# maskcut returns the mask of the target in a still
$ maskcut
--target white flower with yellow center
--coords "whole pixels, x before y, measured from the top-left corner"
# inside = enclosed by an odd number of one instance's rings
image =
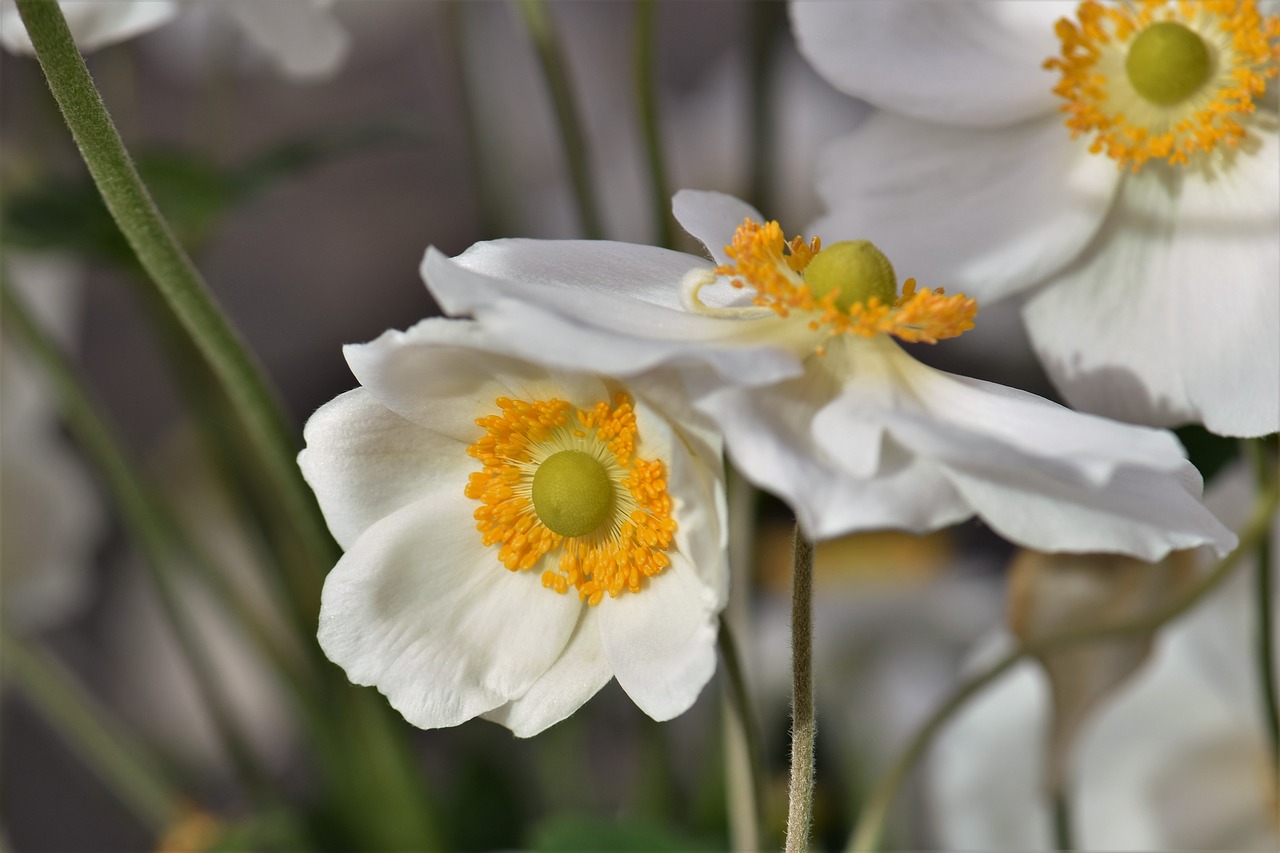
[[[411,723],[424,728],[451,726],[482,715],[524,736],[535,734],[571,714],[613,677],[648,715],[663,721],[686,711],[714,671],[717,622],[728,591],[719,439],[662,383],[648,389],[579,372],[549,370],[504,354],[505,342],[466,321],[433,319],[345,351],[360,386],[325,405],[308,421],[300,464],[345,555],[325,580],[318,641],[355,683],[376,686]]]
[[[1174,437],[1164,431],[1128,426],[1081,414],[1020,391],[935,370],[916,361],[893,339],[929,342],[959,334],[971,326],[977,305],[967,297],[917,287],[909,278],[900,289],[890,261],[871,244],[786,240],[780,227],[739,200],[716,193],[683,191],[675,197],[675,215],[710,251],[716,262],[662,249],[608,242],[504,240],[478,244],[453,260],[430,248],[423,266],[428,285],[446,312],[474,315],[492,334],[542,362],[569,368],[587,362],[616,376],[641,376],[658,367],[679,366],[697,406],[714,418],[737,465],[754,482],[789,502],[810,535],[824,538],[855,530],[890,528],[926,531],[978,515],[1005,537],[1042,549],[1119,551],[1147,558],[1205,542],[1227,549],[1235,540],[1199,503],[1200,479]]]
[[[1275,5],[1251,0],[1141,0],[1123,3],[869,1],[854,3],[792,3],[791,13],[802,52],[832,84],[880,108],[854,132],[830,147],[818,166],[818,187],[830,210],[813,228],[836,239],[851,236],[873,240],[891,255],[911,256],[921,277],[947,282],[985,301],[1040,285],[1023,308],[1032,341],[1053,381],[1076,407],[1155,426],[1199,422],[1220,435],[1257,436],[1280,430],[1280,127],[1275,88],[1280,31]]]

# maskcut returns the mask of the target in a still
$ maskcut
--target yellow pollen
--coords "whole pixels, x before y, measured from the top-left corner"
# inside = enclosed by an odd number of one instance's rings
[[[932,343],[956,336],[972,328],[977,309],[976,301],[961,294],[946,297],[942,289],[917,291],[915,279],[906,279],[900,296],[885,276],[892,277],[892,266],[873,245],[838,243],[825,251],[816,237],[806,244],[800,236],[787,242],[777,221],[762,224],[748,219],[737,229],[726,252],[732,263],[715,268],[717,274],[729,276],[734,287],[755,289],[754,304],[770,308],[784,318],[797,311],[808,316],[810,329],[869,337],[888,333],[904,341]],[[843,292],[839,280],[850,275],[865,281]],[[824,253],[835,250],[832,262],[821,262]],[[866,260],[876,256],[883,259],[883,268]],[[815,270],[816,287],[805,280]],[[851,265],[853,254],[861,258]]]
[[[483,545],[498,547],[498,560],[510,571],[541,569],[541,585],[562,594],[572,587],[586,604],[597,605],[606,594],[614,598],[626,591],[641,592],[645,579],[660,574],[668,564],[676,529],[663,461],[634,458],[639,437],[633,403],[627,395],[619,393],[611,403],[602,401],[583,411],[559,399],[527,401],[496,398],[499,412],[476,420],[486,433],[466,449],[468,454],[482,463],[482,469],[471,474],[464,494],[480,503],[474,514]]]
[[[1261,16],[1254,0],[1146,0],[1112,5],[1086,0],[1077,9],[1076,20],[1060,19],[1054,29],[1062,43],[1062,55],[1045,60],[1044,67],[1062,74],[1053,91],[1067,101],[1061,108],[1073,138],[1092,133],[1091,153],[1103,153],[1135,172],[1152,159],[1183,165],[1197,152],[1209,153],[1219,146],[1236,147],[1247,133],[1243,119],[1255,111],[1255,99],[1264,93],[1280,62],[1280,16]]]

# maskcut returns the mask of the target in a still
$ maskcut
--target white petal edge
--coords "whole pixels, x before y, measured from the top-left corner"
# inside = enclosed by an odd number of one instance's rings
[[[288,76],[300,79],[318,79],[334,74],[342,64],[349,51],[349,39],[345,30],[328,7],[332,4],[323,0],[273,0],[269,2],[237,0],[222,4],[222,8],[236,21],[246,36]]]
[[[731,261],[725,253],[725,247],[731,243],[736,229],[748,219],[758,222],[769,221],[757,209],[731,195],[713,191],[682,189],[673,196],[672,208],[675,218],[684,229],[703,244],[717,265],[727,264]]]
[[[915,0],[859,0],[855,2],[791,2],[792,23],[801,52],[834,87],[872,104],[923,120],[964,126],[1003,125],[1054,111],[1059,101],[1051,91],[1057,80],[1040,65],[1062,49],[1053,27],[1059,18],[1073,16],[1077,4],[1067,2],[999,3],[952,0],[948,2],[919,2]]]
[[[85,53],[121,42],[165,25],[178,14],[178,5],[170,0],[98,0],[78,2],[59,2],[76,45]],[[33,56],[34,50],[15,3],[4,2],[0,7],[0,43],[11,52]]]
[[[297,458],[304,477],[317,497],[333,536],[344,549],[350,549],[369,526],[435,489],[442,482],[465,483],[468,473],[479,468],[479,464],[466,454],[466,443],[415,424],[387,409],[365,390],[359,387],[345,393],[319,408],[304,425],[304,448]]]
[[[1149,164],[1141,174],[1127,177],[1117,204],[1099,236],[1078,261],[1054,279],[1025,305],[1024,315],[1032,342],[1053,381],[1074,406],[1127,420],[1163,426],[1199,421],[1216,434],[1253,437],[1280,430],[1280,274],[1280,140],[1273,127],[1270,133],[1252,133],[1257,149],[1233,152],[1216,175]]]
[[[852,134],[832,144],[822,155],[817,170],[818,188],[829,210],[810,229],[828,245],[841,240],[870,239],[888,256],[901,280],[913,276],[925,287],[944,287],[948,293],[963,292],[982,301],[998,299],[1031,286],[1065,266],[1083,250],[1103,222],[1122,177],[1113,160],[1088,154],[1086,141],[1073,140],[1057,115],[999,129],[967,129],[928,124],[880,111],[867,118]]]
[[[525,694],[562,655],[583,607],[575,596],[556,594],[541,587],[539,571],[510,572],[497,561],[496,548],[482,546],[472,518],[474,503],[463,496],[461,483],[447,483],[368,528],[331,571],[323,588],[318,637],[322,649],[357,684],[376,686],[409,722],[424,729],[457,725]]]
[[[604,649],[619,684],[640,709],[655,720],[666,721],[689,709],[714,672],[716,663],[715,643],[718,624],[717,614],[705,604],[706,591],[685,556],[676,552],[666,570],[650,580],[641,593],[624,593],[617,598],[606,598],[599,606],[600,631]]]

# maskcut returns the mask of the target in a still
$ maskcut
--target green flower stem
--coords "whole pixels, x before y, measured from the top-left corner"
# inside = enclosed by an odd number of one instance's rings
[[[42,716],[152,833],[160,835],[182,814],[187,799],[161,770],[161,766],[142,744],[138,742],[90,695],[83,689],[59,661],[13,632],[5,631],[2,636],[3,649],[0,657],[6,677]]]
[[[164,221],[138,175],[92,81],[55,0],[18,0],[18,7],[46,79],[106,205],[152,281],[210,365],[242,419],[259,459],[294,527],[299,546],[309,558],[310,572],[295,572],[290,579],[296,608],[313,625],[322,574],[336,561],[337,553],[313,499],[295,464],[296,449],[293,434],[274,395],[254,361],[210,295],[207,287]]]
[[[99,416],[96,407],[78,382],[69,364],[6,285],[0,282],[0,299],[5,321],[19,334],[27,349],[39,363],[60,403],[60,409],[70,430],[94,462],[121,511],[122,518],[139,545],[169,625],[193,673],[204,704],[208,707],[216,729],[245,784],[265,802],[270,802],[265,774],[237,726],[203,644],[193,635],[191,621],[175,590],[173,572],[177,536],[172,518],[160,509],[161,504],[141,481],[112,432]]]
[[[475,107],[476,100],[475,83],[468,55],[468,4],[463,0],[456,0],[445,5],[444,12],[448,38],[444,47],[457,84],[458,110],[468,156],[468,164],[477,210],[477,228],[482,239],[493,239],[510,233],[513,229],[506,226],[502,200],[495,175],[493,151],[487,143],[480,118]]]
[[[1071,851],[1075,849],[1072,825],[1072,812],[1070,799],[1065,790],[1059,789],[1053,793],[1052,802],[1054,849],[1060,851]]]
[[[816,726],[812,658],[813,615],[812,609],[814,545],[797,523],[794,535],[793,550],[792,648],[793,654],[792,720],[792,739],[787,830],[784,848],[787,853],[805,853],[808,849],[813,806]]]
[[[1272,552],[1270,531],[1258,543],[1255,582],[1257,655],[1256,655],[1266,728],[1275,770],[1280,773],[1280,698],[1278,694],[1275,657],[1274,590],[1275,556]],[[1255,474],[1260,487],[1278,476],[1276,460],[1269,455],[1263,439],[1247,441],[1245,449],[1255,469]]]
[[[670,211],[671,195],[666,179],[666,170],[660,125],[660,114],[655,83],[655,35],[658,4],[653,0],[638,0],[636,7],[636,19],[634,51],[635,63],[635,78],[644,144],[648,164],[656,243],[667,248],[673,248],[672,216]]]
[[[851,851],[873,851],[877,849],[892,804],[911,770],[925,753],[935,737],[967,702],[1001,677],[1024,659],[1038,657],[1082,644],[1148,636],[1190,610],[1225,581],[1240,562],[1257,548],[1261,540],[1267,536],[1272,517],[1280,505],[1280,478],[1272,478],[1260,492],[1253,513],[1241,532],[1239,545],[1185,593],[1164,608],[1132,621],[1066,632],[1018,647],[984,671],[962,683],[917,732],[895,763],[880,780],[858,821],[847,848]]]
[[[584,128],[575,103],[565,55],[543,0],[519,0],[518,5],[536,51],[548,88],[560,133],[583,234],[589,239],[603,239],[604,233],[592,181],[589,153]]]
[[[749,693],[738,647],[728,623],[722,617],[718,637],[718,642],[726,679],[726,692],[732,727],[745,757],[746,771],[749,778],[749,796],[738,802],[730,796],[731,828],[734,833],[734,850],[763,850],[763,817],[765,813],[765,784],[759,725]]]
[[[750,39],[748,75],[751,98],[749,168],[749,201],[768,216],[774,208],[774,161],[777,127],[773,86],[775,85],[779,38],[786,28],[786,5],[778,0],[759,0],[748,5]]]

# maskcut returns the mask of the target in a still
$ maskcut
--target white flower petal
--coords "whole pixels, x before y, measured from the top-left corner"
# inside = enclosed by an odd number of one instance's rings
[[[358,388],[340,395],[320,408],[308,420],[304,430],[305,447],[297,459],[304,476],[318,499],[332,534],[344,549],[350,549],[364,530],[382,518],[415,501],[442,480],[464,481],[468,473],[480,465],[466,454],[466,443],[415,424],[387,409],[364,389]]]
[[[735,231],[747,219],[759,222],[769,221],[758,210],[733,196],[718,192],[682,189],[673,196],[672,212],[679,224],[691,235],[703,243],[717,265],[731,262],[723,249],[731,242]]]
[[[912,2],[908,0],[860,0],[856,2],[795,2],[790,5],[793,25],[802,54],[837,88],[879,107],[926,120],[969,126],[1008,124],[1054,110],[1058,101],[1051,91],[1056,80],[1040,68],[1045,59],[1060,52],[1061,45],[1053,30],[1056,20],[1074,14],[1075,2],[998,3],[984,2]]]
[[[482,547],[472,514],[475,504],[463,496],[464,481],[439,483],[434,490],[368,528],[328,575],[323,591],[318,639],[327,656],[344,669],[353,683],[376,686],[409,722],[424,729],[456,725],[523,695],[561,657],[583,606],[574,595],[558,595],[542,587],[537,571],[510,572],[498,562],[495,547]]]
[[[1127,177],[1117,203],[1101,233],[1083,256],[1027,303],[1024,313],[1032,341],[1051,377],[1075,407],[1134,421],[1165,426],[1198,420],[1214,433],[1254,437],[1280,430],[1280,287],[1280,148],[1275,131],[1255,134],[1257,150],[1232,152],[1216,175],[1148,163],[1140,174]]]
[[[877,112],[824,152],[818,170],[818,187],[830,211],[810,229],[828,245],[841,240],[866,239],[876,244],[892,262],[901,280],[913,276],[925,287],[944,287],[949,293],[964,292],[982,301],[1002,297],[1031,285],[1063,267],[1082,250],[1104,220],[1121,175],[1112,160],[1088,154],[1086,141],[1073,141],[1057,115],[1000,129],[968,129],[921,123],[886,112]]]
[[[518,737],[531,737],[568,717],[578,709],[612,679],[613,674],[601,642],[598,619],[599,607],[583,607],[578,623],[562,655],[523,695],[483,715],[487,719],[507,727]]]
[[[830,402],[835,389],[824,389],[809,376],[758,390],[727,387],[699,399],[697,404],[721,425],[730,455],[748,480],[788,502],[809,536],[822,539],[858,530],[897,528],[921,532],[959,521],[971,512],[931,461],[914,457],[896,446],[882,445],[880,470],[874,478],[860,479],[843,470],[826,447],[842,444],[849,429],[860,429],[857,415],[850,422],[824,416],[819,433],[814,423],[815,414]]]
[[[434,318],[422,321],[405,332],[389,331],[370,343],[344,347],[344,353],[353,373],[367,391],[388,409],[413,422],[470,444],[483,433],[474,420],[497,412],[496,399],[501,396],[527,400],[559,398],[584,407],[610,398],[601,381],[589,375],[576,373],[555,373],[525,361],[502,355],[502,338],[474,323]]]
[[[167,24],[178,13],[177,5],[171,0],[86,0],[66,2],[59,3],[76,44],[82,51],[86,52],[124,41]],[[15,3],[5,2],[0,7],[0,42],[11,52],[30,55],[34,50]]]
[[[616,598],[605,598],[599,606],[600,633],[604,649],[617,679],[630,698],[649,716],[661,722],[687,711],[714,672],[716,663],[715,645],[718,622],[715,610],[707,608],[707,592],[685,555],[673,552],[671,563],[662,574],[650,579],[640,593],[625,593]]]
[[[561,369],[582,369],[584,353],[590,353],[591,370],[626,377],[665,364],[706,364],[736,381],[766,383],[800,372],[795,356],[770,344],[769,334],[781,333],[787,324],[765,320],[748,322],[690,314],[680,308],[681,278],[691,269],[709,267],[703,259],[658,249],[602,242],[503,240],[478,244],[454,260],[430,248],[423,263],[423,274],[433,295],[448,313],[472,313],[506,350]]]
[[[349,49],[348,35],[328,8],[330,4],[321,0],[278,0],[245,2],[240,1],[221,4],[227,13],[238,23],[247,37],[276,62],[285,74],[299,78],[316,78],[331,75],[340,67]]]

